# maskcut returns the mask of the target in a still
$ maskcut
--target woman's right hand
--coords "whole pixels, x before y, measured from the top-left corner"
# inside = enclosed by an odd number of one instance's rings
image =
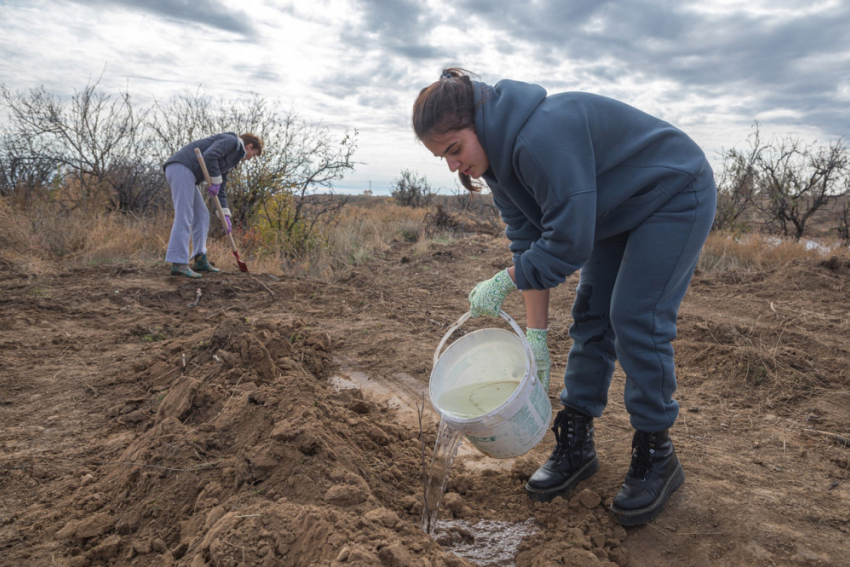
[[[517,288],[511,277],[507,269],[500,272],[490,279],[479,283],[475,287],[470,293],[468,298],[470,305],[471,317],[488,316],[498,316],[502,304],[507,294]]]

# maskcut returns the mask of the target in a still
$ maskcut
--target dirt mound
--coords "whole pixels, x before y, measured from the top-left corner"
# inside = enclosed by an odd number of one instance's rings
[[[251,324],[239,318],[228,318],[213,330],[173,344],[170,350],[181,351],[193,344],[198,347],[186,363],[193,370],[174,377],[159,404],[151,427],[126,449],[103,481],[90,483],[77,497],[118,504],[104,506],[97,515],[69,521],[56,535],[64,541],[71,565],[116,559],[120,550],[126,560],[142,555],[167,564],[176,560],[191,565],[286,565],[337,564],[402,566],[415,565],[461,565],[465,562],[447,553],[418,529],[421,453],[418,430],[397,426],[389,409],[364,400],[359,390],[336,391],[320,382],[330,359],[331,336],[307,329],[303,321],[264,320]],[[474,499],[492,489],[494,478],[480,480],[461,474],[452,482],[446,508],[450,517],[476,516],[476,512],[462,503],[464,494]],[[596,552],[585,565],[597,565],[610,554],[603,546],[614,541],[614,558],[625,559],[617,539],[596,538],[596,546],[582,535],[579,544]],[[156,390],[156,372],[142,372],[150,390]],[[180,367],[184,357],[175,355],[168,363]],[[518,521],[529,512],[517,510]],[[582,531],[572,523],[573,535]]]
[[[160,392],[157,410],[143,427],[149,427],[123,451],[102,480],[89,483],[76,497],[103,503],[96,515],[72,519],[56,533],[72,566],[139,556],[165,564],[179,561],[188,565],[305,565],[316,564],[409,565],[461,565],[401,516],[409,516],[399,501],[417,491],[419,456],[418,432],[396,426],[386,408],[375,407],[353,392],[339,394],[321,380],[331,365],[332,341],[328,333],[311,330],[303,321],[270,319],[251,321],[231,316],[209,330],[169,344],[170,358],[142,371],[135,378],[151,392]],[[161,390],[161,370],[169,365],[176,370],[166,390]]]

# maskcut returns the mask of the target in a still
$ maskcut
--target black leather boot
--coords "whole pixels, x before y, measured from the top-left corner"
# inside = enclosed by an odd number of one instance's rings
[[[593,440],[593,417],[566,408],[557,414],[552,429],[556,438],[556,446],[548,459],[530,478],[525,487],[527,493],[532,500],[547,502],[559,495],[566,493],[582,480],[588,478],[600,468]]]
[[[619,522],[626,527],[645,524],[658,515],[673,492],[683,484],[685,476],[683,468],[676,455],[669,434],[669,429],[655,433],[635,432],[632,444],[632,461],[623,486],[613,501],[611,509]]]

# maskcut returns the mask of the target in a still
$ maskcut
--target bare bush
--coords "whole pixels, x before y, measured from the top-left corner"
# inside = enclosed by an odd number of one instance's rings
[[[154,209],[158,210],[163,209],[168,202],[167,194],[164,190],[162,169],[158,164],[141,157],[135,157],[124,162],[116,161],[110,169],[108,177],[110,187],[114,190],[113,200],[117,209],[121,211],[144,213],[149,210]]]
[[[163,163],[178,150],[195,140],[219,133],[215,128],[216,121],[213,117],[212,99],[199,90],[193,92],[186,90],[165,101],[156,101],[150,113],[148,122],[150,143],[149,147],[159,163]]]
[[[236,222],[246,227],[260,218],[268,229],[283,232],[288,245],[296,249],[303,249],[318,224],[334,217],[347,201],[332,194],[334,183],[356,167],[353,157],[357,147],[357,131],[344,134],[341,140],[334,139],[326,125],[305,120],[292,110],[282,110],[277,103],[257,95],[235,101],[226,99],[214,100],[198,91],[187,91],[163,103],[157,103],[150,120],[152,135],[162,161],[180,148],[194,140],[225,131],[237,133],[251,132],[261,137],[264,143],[263,155],[234,169],[228,174],[227,197]]]
[[[430,184],[425,176],[419,176],[414,172],[405,168],[401,173],[399,178],[393,180],[391,188],[391,194],[396,203],[403,206],[414,207],[424,207],[429,206],[432,202],[435,194]]]
[[[3,137],[7,140],[25,140],[26,144],[19,155],[3,159],[32,165],[59,172],[67,185],[73,185],[74,191],[57,193],[54,200],[69,208],[88,207],[91,200],[99,201],[105,188],[110,188],[117,198],[111,204],[118,209],[123,200],[119,193],[127,187],[123,182],[129,165],[138,163],[143,150],[141,135],[146,116],[134,110],[129,93],[122,91],[116,98],[98,91],[96,82],[76,92],[67,104],[41,87],[23,91],[12,91],[0,86],[0,95],[10,117],[10,123],[4,126]],[[144,208],[148,204],[133,200]],[[121,169],[123,173],[116,172],[116,168]]]
[[[341,140],[334,140],[325,125],[305,121],[291,111],[280,116],[271,138],[263,140],[271,150],[268,155],[264,149],[263,159],[250,161],[237,178],[234,187],[234,203],[242,210],[263,218],[275,229],[292,236],[297,227],[302,235],[298,248],[308,241],[318,223],[331,221],[349,200],[333,194],[333,185],[356,166],[353,157],[356,150],[356,132],[345,134]],[[287,197],[291,204],[291,210],[269,207],[270,203],[278,196]]]
[[[504,225],[490,193],[473,193],[464,189],[456,190],[453,195],[435,199],[434,209],[426,215],[424,221],[428,230],[432,232],[436,230],[457,230],[465,232],[487,234],[496,236],[504,233]]]
[[[56,174],[56,167],[50,160],[34,151],[31,139],[11,135],[7,133],[0,136],[0,196],[7,197],[18,206],[25,208],[31,206],[37,200],[44,200],[47,196],[49,187]]]
[[[454,198],[451,202],[454,204],[454,214],[461,218],[468,227],[474,227],[474,232],[485,233],[495,235],[503,234],[505,225],[490,193],[474,193],[463,189],[455,193]]]
[[[845,191],[847,177],[850,172],[850,157],[843,141],[839,140],[826,147],[812,147],[798,138],[790,136],[779,139],[765,148],[757,160],[760,175],[758,208],[765,216],[770,227],[784,235],[800,239],[804,233],[807,221],[820,209],[827,205]]]
[[[347,201],[333,195],[333,184],[354,169],[357,131],[335,138],[325,125],[305,120],[292,111],[282,111],[277,103],[256,95],[233,100],[212,98],[199,91],[188,91],[140,111],[134,109],[127,91],[112,97],[99,91],[97,81],[65,101],[41,88],[15,92],[0,86],[0,109],[7,117],[0,127],[0,194],[27,208],[38,198],[59,205],[62,210],[82,209],[94,211],[113,210],[141,214],[164,206],[170,199],[161,166],[169,156],[192,141],[224,131],[257,133],[265,142],[263,156],[232,170],[228,175],[227,192],[236,225],[249,226],[262,219],[269,230],[282,233],[289,250],[303,249],[317,227],[335,216]]]
[[[759,175],[757,164],[762,152],[765,148],[761,141],[758,122],[753,125],[753,132],[748,139],[749,147],[745,150],[731,149],[723,153],[723,166],[717,180],[717,210],[712,230],[740,230],[745,228],[743,221],[748,210],[752,207],[758,187]]]

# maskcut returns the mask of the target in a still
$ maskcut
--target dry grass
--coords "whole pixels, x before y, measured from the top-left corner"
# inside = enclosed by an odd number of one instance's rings
[[[165,214],[143,219],[116,214],[63,211],[49,204],[42,204],[25,211],[14,210],[0,199],[0,250],[6,258],[40,263],[53,262],[60,260],[86,264],[104,262],[152,259],[164,255],[171,224],[171,217]]]
[[[155,261],[164,259],[173,216],[168,212],[141,219],[117,214],[87,213],[80,211],[62,212],[56,207],[45,204],[22,211],[14,209],[0,198],[0,255],[20,266],[25,262],[32,271],[43,272],[58,261],[81,264],[121,261]],[[328,278],[339,268],[361,265],[383,254],[394,240],[416,242],[424,237],[423,220],[427,210],[414,209],[385,202],[373,207],[349,206],[333,225],[321,227],[325,244],[314,248],[299,258],[290,258],[282,252],[267,253],[256,258],[244,253],[237,236],[237,244],[252,271],[292,277],[305,276]],[[217,230],[214,224],[208,244],[210,258],[221,263],[231,263],[231,254],[228,243]]]
[[[850,259],[850,250],[846,244],[836,240],[803,241],[797,242],[792,239],[785,239],[774,236],[758,234],[736,235],[725,233],[711,233],[703,249],[698,265],[699,270],[708,273],[729,271],[748,272],[759,272],[785,265],[794,260],[801,259],[823,259],[835,256]]]
[[[29,273],[49,272],[58,261],[82,264],[123,261],[163,261],[173,218],[169,211],[142,219],[118,214],[88,213],[81,211],[63,212],[47,203],[20,212],[0,198],[0,255]],[[394,240],[415,243],[413,254],[427,254],[434,245],[451,243],[456,236],[449,230],[436,232],[425,220],[428,209],[403,207],[386,200],[364,206],[349,205],[333,225],[321,227],[325,243],[294,259],[282,251],[253,256],[240,248],[252,271],[288,277],[310,277],[329,278],[340,270],[363,265],[384,254]],[[705,246],[698,267],[706,273],[726,271],[760,272],[803,258],[821,259],[836,256],[850,259],[850,250],[839,242],[821,242],[818,247],[764,235],[737,236],[712,232]],[[229,246],[214,224],[208,244],[211,259],[225,265],[232,263]]]
[[[267,253],[251,260],[250,268],[255,271],[292,277],[308,276],[322,278],[331,278],[338,270],[365,264],[386,252],[393,241],[416,241],[422,237],[423,219],[427,210],[403,207],[387,202],[382,202],[375,206],[350,206],[344,209],[340,218],[334,224],[320,228],[326,244],[312,248],[298,258],[292,258],[282,251]],[[217,251],[217,246],[209,244],[211,253]],[[229,252],[224,248],[223,253]]]

